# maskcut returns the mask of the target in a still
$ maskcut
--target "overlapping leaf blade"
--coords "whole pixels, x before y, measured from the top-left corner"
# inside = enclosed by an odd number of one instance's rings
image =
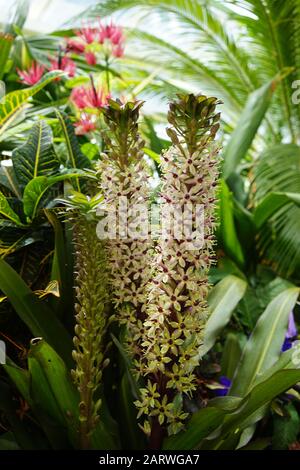
[[[20,185],[24,186],[30,182],[35,177],[49,175],[57,171],[60,164],[54,149],[52,139],[52,131],[49,125],[45,121],[41,120],[35,124],[32,128],[27,141],[24,145],[14,150],[12,157],[16,176]]]

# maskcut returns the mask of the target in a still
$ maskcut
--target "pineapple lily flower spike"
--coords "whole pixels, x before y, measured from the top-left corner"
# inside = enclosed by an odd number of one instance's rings
[[[76,366],[71,372],[73,380],[78,389],[80,397],[79,411],[80,419],[80,427],[79,431],[80,445],[81,449],[89,449],[93,432],[99,420],[99,410],[101,414],[101,400],[95,398],[101,383],[102,371],[108,361],[105,357],[107,346],[105,340],[105,335],[108,323],[108,277],[106,267],[106,257],[103,242],[99,240],[96,234],[96,208],[100,200],[98,195],[90,197],[73,190],[67,201],[63,201],[71,214],[69,218],[73,226],[73,240],[75,251],[75,291],[76,297],[75,306],[76,318],[73,357]]]
[[[187,417],[183,404],[185,397],[190,397],[196,389],[196,380],[195,369],[199,362],[199,348],[203,341],[203,332],[208,316],[207,296],[209,287],[208,282],[208,272],[213,260],[214,231],[216,224],[214,213],[218,180],[218,157],[219,147],[213,142],[219,125],[220,114],[215,113],[216,106],[220,103],[216,98],[192,95],[179,95],[178,100],[170,104],[168,119],[171,126],[167,131],[173,145],[163,154],[161,167],[162,179],[161,200],[167,208],[175,207],[183,212],[187,203],[203,207],[203,243],[201,247],[191,247],[187,239],[162,234],[158,240],[152,268],[154,275],[147,287],[148,295],[141,343],[143,351],[135,365],[145,380],[145,385],[140,391],[140,398],[135,403],[138,410],[138,417],[145,418],[142,427],[146,434],[150,436],[150,447],[159,449],[164,435],[177,433],[183,428]]]
[[[116,312],[115,317],[119,324],[125,328],[125,346],[131,359],[138,358],[141,351],[141,340],[145,315],[144,311],[147,299],[145,287],[151,276],[152,245],[147,233],[143,236],[136,238],[130,236],[130,226],[135,223],[136,214],[130,210],[135,206],[141,204],[148,206],[149,192],[148,176],[143,159],[143,152],[144,142],[138,134],[138,124],[139,112],[142,102],[128,102],[124,105],[119,101],[110,100],[109,106],[104,109],[104,118],[108,129],[104,136],[107,149],[107,153],[103,155],[98,167],[100,187],[104,198],[103,210],[109,212],[112,207],[116,208],[119,218],[118,231],[112,238],[107,240],[107,257],[109,265],[112,297]],[[127,220],[128,233],[122,233],[122,205],[124,201],[128,205],[125,209]]]

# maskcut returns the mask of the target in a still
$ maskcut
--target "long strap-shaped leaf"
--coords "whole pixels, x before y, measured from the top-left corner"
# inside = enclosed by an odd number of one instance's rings
[[[251,146],[258,129],[268,109],[274,92],[279,82],[293,70],[287,69],[283,73],[276,76],[271,82],[264,85],[250,94],[244,109],[240,117],[239,122],[232,135],[223,153],[224,162],[223,171],[224,178],[227,180],[235,171],[241,160],[244,157]]]
[[[84,173],[79,170],[74,169],[67,173],[55,176],[45,177],[47,176],[39,176],[31,180],[26,186],[24,190],[23,200],[24,210],[25,214],[32,219],[36,216],[37,211],[40,206],[41,201],[43,197],[49,188],[55,184],[60,181],[67,180],[76,180],[80,177],[88,178],[93,176]]]
[[[0,216],[3,216],[16,224],[16,225],[21,226],[23,225],[19,217],[13,210],[10,206],[5,196],[0,192]]]
[[[229,321],[233,311],[245,293],[247,284],[244,280],[232,275],[228,275],[213,288],[209,296],[208,301],[211,310],[211,314],[206,325],[204,337],[204,343],[199,350],[200,355],[203,356],[213,345],[217,337]]]
[[[55,110],[63,132],[68,152],[70,167],[75,168],[82,169],[91,167],[91,164],[88,158],[82,153],[74,131],[73,125],[67,115],[63,112],[59,110]],[[75,182],[75,189],[80,191],[80,187],[78,179]]]
[[[28,99],[32,96],[37,93],[57,77],[62,75],[62,72],[58,71],[51,71],[53,72],[46,73],[42,79],[35,85],[31,87],[25,89],[14,91],[6,95],[0,103],[0,135],[7,129],[14,118],[19,111],[22,110]]]
[[[166,438],[163,445],[164,449],[174,450],[179,449],[184,450],[197,449],[201,443],[201,440],[209,436],[211,432],[219,428],[220,435],[219,439],[212,441],[212,448],[214,448],[218,441],[222,441],[230,432],[234,432],[245,423],[248,418],[252,416],[255,411],[270,403],[272,399],[291,387],[300,380],[300,369],[290,369],[288,370],[279,370],[265,380],[255,386],[245,398],[239,399],[232,397],[223,397],[212,400],[211,406],[200,410],[193,415],[187,426],[186,430],[174,436]],[[231,409],[225,405],[229,402],[232,403]]]
[[[38,336],[42,337],[65,359],[66,363],[70,364],[71,359],[72,342],[70,337],[65,329],[45,302],[38,300],[36,296],[26,284],[16,271],[7,263],[3,260],[0,260],[0,289],[6,294],[19,317],[28,327],[34,336]]]
[[[12,156],[15,173],[18,180],[19,184],[24,186],[34,178],[51,174],[59,169],[59,161],[55,153],[52,140],[52,131],[49,125],[44,121],[38,121],[33,127],[26,143],[20,147],[14,150]]]
[[[2,33],[1,31],[0,36],[0,48],[1,52],[0,57],[0,78],[1,80],[5,72],[5,68],[9,55],[14,39],[14,35],[7,33]]]
[[[259,377],[263,373],[277,361],[280,355],[286,332],[288,323],[288,317],[296,302],[299,294],[299,288],[294,287],[285,290],[273,299],[259,319],[254,329],[250,338],[246,344],[243,353],[240,364],[235,374],[230,392],[230,395],[239,396],[243,397],[249,392]]]

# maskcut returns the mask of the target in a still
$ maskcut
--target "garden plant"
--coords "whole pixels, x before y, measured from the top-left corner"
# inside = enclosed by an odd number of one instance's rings
[[[300,8],[297,0],[190,1],[186,0],[101,0],[63,28],[46,35],[30,32],[24,27],[30,1],[17,1],[9,22],[0,30],[0,299],[0,450],[234,450],[300,450],[300,344],[298,340],[299,307],[300,135],[299,105],[297,101],[300,37]],[[155,20],[167,26],[165,32],[143,27]],[[125,21],[137,14],[137,28]]]

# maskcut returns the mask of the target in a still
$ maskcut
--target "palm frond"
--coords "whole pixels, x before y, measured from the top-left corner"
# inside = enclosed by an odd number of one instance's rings
[[[276,211],[263,226],[260,231],[258,237],[258,247],[260,255],[263,259],[272,260],[273,267],[282,275],[286,276],[297,275],[299,279],[300,257],[299,235],[300,227],[300,206],[295,202],[289,202]],[[271,148],[262,154],[254,171],[255,176],[254,181],[254,200],[256,204],[271,193],[279,192],[300,194],[300,148],[293,144],[281,144]]]

